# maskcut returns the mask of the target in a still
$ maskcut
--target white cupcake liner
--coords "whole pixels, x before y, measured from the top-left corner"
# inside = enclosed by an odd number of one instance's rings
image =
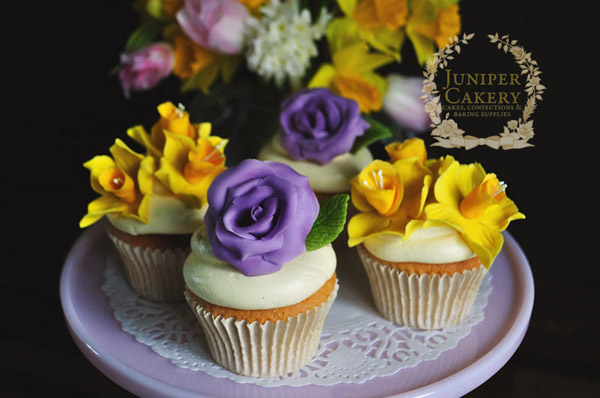
[[[439,329],[458,324],[466,318],[470,312],[479,287],[487,272],[485,266],[481,265],[477,268],[460,272],[455,272],[452,276],[448,274],[440,275],[419,274],[400,271],[378,261],[368,253],[364,247],[360,244],[358,251],[369,279],[372,295],[378,312],[385,318],[400,325],[420,329]]]
[[[127,281],[133,290],[140,296],[157,301],[183,301],[184,295],[183,264],[191,249],[176,248],[170,249],[155,249],[148,247],[138,247],[130,245],[109,232],[107,233],[113,242],[121,258]]]
[[[204,331],[211,355],[216,363],[233,372],[244,376],[261,377],[274,377],[292,373],[307,364],[316,355],[325,319],[337,294],[338,286],[337,281],[335,287],[329,298],[318,307],[285,320],[280,320],[276,322],[268,321],[263,324],[257,321],[250,323],[245,320],[237,320],[233,317],[225,318],[221,315],[215,316],[204,309],[193,295],[185,291],[185,297],[200,323]]]

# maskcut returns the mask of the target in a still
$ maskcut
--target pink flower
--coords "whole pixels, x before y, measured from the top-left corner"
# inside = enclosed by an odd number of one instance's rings
[[[388,77],[388,89],[383,101],[383,108],[386,113],[401,126],[416,133],[420,133],[425,132],[430,127],[431,121],[425,110],[423,100],[419,98],[423,93],[422,77],[410,77],[393,74]]]
[[[160,81],[171,73],[174,61],[173,50],[169,44],[163,43],[157,43],[140,50],[134,51],[121,55],[121,64],[119,74],[119,78],[126,98],[129,98],[132,90],[146,90],[155,86]]]
[[[235,0],[185,0],[185,5],[177,14],[177,19],[181,27],[190,39],[199,45],[219,53],[230,54],[236,54],[241,52],[244,44],[245,22],[249,15],[247,10],[242,4]]]

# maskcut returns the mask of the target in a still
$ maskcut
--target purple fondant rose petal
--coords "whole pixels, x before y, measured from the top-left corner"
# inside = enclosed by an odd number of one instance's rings
[[[314,161],[323,164],[329,163],[334,157],[348,152],[352,147],[357,136],[361,136],[370,125],[361,117],[358,105],[355,101],[341,97],[324,88],[301,90],[283,102],[280,118],[281,130],[281,144],[293,159]]]
[[[247,159],[219,174],[211,184],[207,195],[209,207],[205,217],[205,223],[213,254],[218,258],[231,264],[248,276],[261,275],[278,271],[284,263],[297,257],[306,250],[305,240],[318,214],[319,206],[315,195],[308,183],[308,178],[297,173],[290,167],[280,163]]]

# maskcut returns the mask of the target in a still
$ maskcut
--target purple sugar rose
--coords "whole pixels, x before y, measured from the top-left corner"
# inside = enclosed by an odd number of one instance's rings
[[[319,205],[315,195],[308,184],[308,178],[299,174],[287,165],[275,162],[247,159],[219,174],[210,185],[207,196],[209,206],[204,220],[214,256],[223,261],[230,263],[247,276],[253,276],[271,273],[280,270],[283,264],[297,257],[306,250],[305,240],[319,212]]]
[[[361,117],[358,104],[354,101],[334,94],[326,88],[317,88],[300,91],[287,99],[283,103],[280,117],[281,131],[281,144],[293,159],[300,160],[310,160],[323,164],[329,163],[334,157],[348,152],[352,147],[356,137],[362,135],[370,125]]]

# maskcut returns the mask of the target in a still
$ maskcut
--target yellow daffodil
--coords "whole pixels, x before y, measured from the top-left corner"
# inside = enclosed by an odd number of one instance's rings
[[[351,180],[352,187],[351,196],[353,204],[361,212],[351,218],[348,225],[349,243],[350,248],[359,244],[367,238],[381,234],[388,233],[400,235],[408,238],[417,227],[424,222],[421,218],[423,209],[428,193],[431,181],[431,173],[415,156],[408,159],[401,159],[392,164],[380,160],[376,160],[362,170],[356,177]]]
[[[209,89],[216,79],[220,75],[224,82],[228,82],[239,64],[240,57],[235,55],[220,54],[198,45],[183,34],[178,34],[174,40],[175,44],[173,72],[176,76],[185,81],[181,91],[199,90],[208,95]]]
[[[459,34],[461,30],[461,19],[458,6],[454,0],[442,2],[431,0],[411,0],[411,13],[406,25],[406,35],[412,43],[416,53],[418,62],[423,65],[436,50],[438,48],[444,47],[449,43],[450,39]]]
[[[90,172],[92,189],[102,196],[88,204],[88,213],[80,220],[80,227],[84,228],[94,223],[107,214],[116,213],[136,219],[142,222],[147,222],[148,216],[149,195],[152,191],[153,185],[154,161],[153,157],[140,155],[129,148],[118,138],[110,149],[111,157],[104,155],[97,156],[83,164]]]
[[[332,64],[323,64],[309,82],[309,87],[327,87],[333,92],[343,97],[355,100],[358,104],[361,112],[366,113],[380,110],[386,89],[386,80],[375,72],[376,69],[393,61],[391,57],[371,52],[364,43],[355,43],[332,53]]]
[[[501,231],[505,230],[512,220],[526,218],[523,214],[519,212],[513,201],[507,198],[504,192],[506,186],[498,180],[494,174],[486,174],[482,166],[477,163],[462,165],[454,161],[441,173],[434,186],[435,203],[430,203],[425,207],[426,225],[440,223],[448,225],[460,232],[462,236],[486,267],[489,267],[503,245],[503,238]]]
[[[355,178],[351,180],[351,196],[354,206],[359,210],[363,212],[376,211],[383,216],[388,216],[395,213],[398,209],[402,201],[404,193],[404,187],[398,171],[392,164],[379,160],[375,160],[366,167]]]
[[[165,143],[165,132],[169,132],[173,134],[186,136],[195,141],[198,137],[199,125],[190,123],[189,115],[181,105],[176,106],[171,102],[164,102],[157,107],[160,118],[153,126],[149,135],[143,126],[137,126],[130,128],[127,132],[128,135],[147,149],[149,154],[158,158],[162,155],[162,151]]]
[[[407,0],[337,0],[338,4],[345,16],[332,21],[328,34],[329,41],[338,42],[341,36],[348,37],[353,36],[355,40],[364,42],[377,51],[390,56],[399,61],[405,34],[403,28],[407,22],[409,14],[409,8]]]
[[[156,178],[169,188],[171,192],[180,196],[191,204],[198,207],[206,203],[206,194],[209,186],[213,179],[226,168],[224,150],[228,140],[215,136],[210,136],[211,128],[210,123],[201,123],[198,130],[198,138],[195,140],[185,135],[165,131],[166,139],[159,167],[155,174]]]
[[[419,138],[412,138],[399,142],[394,142],[386,145],[385,149],[392,162],[402,159],[406,159],[416,157],[423,164],[425,164],[427,159],[427,154],[424,141]]]

